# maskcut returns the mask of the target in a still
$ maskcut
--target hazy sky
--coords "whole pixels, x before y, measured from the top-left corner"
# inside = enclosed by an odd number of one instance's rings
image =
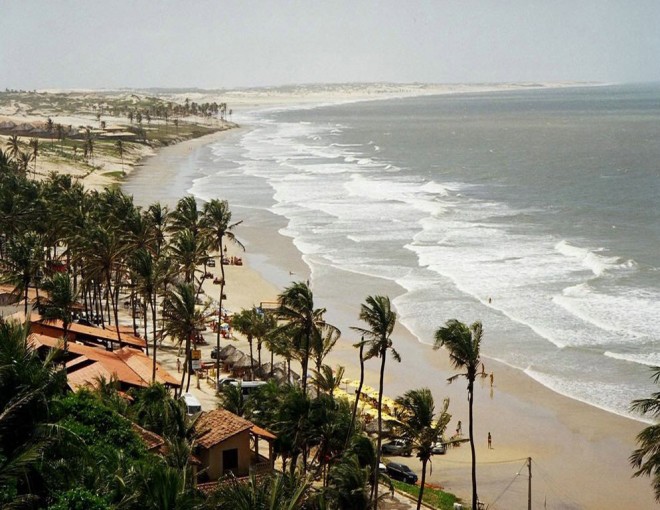
[[[476,82],[580,80],[610,82],[660,81],[660,0],[385,0],[381,1],[339,0],[215,0],[164,1],[160,0],[0,0],[0,88],[53,88],[184,87],[220,88],[326,82]]]

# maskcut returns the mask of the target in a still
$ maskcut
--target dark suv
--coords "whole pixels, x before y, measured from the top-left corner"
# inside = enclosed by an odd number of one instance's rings
[[[399,463],[390,462],[386,466],[387,474],[393,479],[405,482],[411,484],[416,484],[418,479],[417,475],[406,465]]]

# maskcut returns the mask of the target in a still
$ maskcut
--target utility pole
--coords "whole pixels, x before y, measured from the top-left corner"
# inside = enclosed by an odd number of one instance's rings
[[[527,461],[528,469],[528,510],[532,509],[532,472],[531,457],[528,457]]]

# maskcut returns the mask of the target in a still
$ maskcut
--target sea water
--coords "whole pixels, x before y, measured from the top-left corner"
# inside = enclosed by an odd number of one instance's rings
[[[389,280],[402,288],[393,300],[401,322],[422,342],[432,344],[436,329],[452,317],[468,323],[481,319],[486,333],[481,352],[521,370],[557,392],[619,414],[629,415],[630,401],[654,392],[649,367],[660,363],[660,85],[616,86],[507,91],[418,97],[258,111],[236,118],[245,128],[214,144],[189,191],[201,199],[229,198],[233,212],[247,223],[257,221],[264,210],[283,219],[282,235],[290,236],[311,270],[312,286],[324,268],[333,268],[349,282],[353,275]]]

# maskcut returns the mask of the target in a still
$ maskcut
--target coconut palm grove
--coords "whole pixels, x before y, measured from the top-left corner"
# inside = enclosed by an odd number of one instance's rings
[[[271,442],[273,462],[270,469],[240,477],[229,472],[213,482],[200,459],[205,433],[199,414],[189,412],[183,397],[194,383],[193,353],[196,338],[208,325],[222,323],[225,276],[222,255],[217,300],[202,300],[201,291],[209,261],[229,244],[242,248],[228,202],[216,198],[200,206],[192,197],[183,197],[172,210],[158,203],[142,209],[120,190],[89,191],[68,176],[53,174],[40,181],[29,179],[28,166],[9,150],[0,152],[0,264],[2,283],[10,287],[20,318],[0,318],[0,504],[1,508],[104,509],[357,509],[384,508],[393,488],[412,492],[417,509],[432,492],[436,508],[452,508],[456,497],[425,488],[425,478],[436,444],[452,444],[445,432],[451,417],[451,402],[435,403],[429,388],[410,389],[393,402],[391,416],[384,417],[383,381],[389,365],[400,360],[392,333],[397,316],[387,295],[368,296],[356,314],[355,332],[363,339],[354,346],[362,368],[366,359],[378,358],[380,368],[375,417],[370,426],[358,410],[364,379],[363,369],[353,401],[339,391],[344,369],[323,363],[342,333],[325,319],[326,310],[316,306],[310,284],[296,281],[282,291],[273,310],[246,309],[236,315],[234,327],[247,338],[250,346],[249,378],[265,381],[247,396],[235,384],[218,389],[218,407],[237,423],[248,423]],[[134,333],[139,323],[150,365],[144,372],[148,386],[124,388],[113,374],[97,374],[90,384],[72,390],[66,368],[79,362],[68,331],[82,319],[116,334],[120,347],[125,330],[119,327],[123,301],[142,313],[132,315]],[[480,350],[483,334],[480,321],[469,326],[453,319],[437,329],[434,347],[447,349],[457,377],[466,379],[469,407],[468,438],[472,451],[472,497],[463,507],[479,507],[472,413],[474,381],[481,367]],[[382,445],[387,438],[402,438],[422,464],[421,481],[415,485],[398,482],[381,469]],[[638,438],[639,448],[630,457],[637,476],[650,476],[660,502],[660,425],[650,425]],[[163,345],[179,347],[183,360],[176,383],[159,383],[159,352]],[[32,340],[31,322],[41,320],[61,322],[62,332],[57,348],[44,350]],[[634,403],[635,411],[660,416],[660,393]],[[285,360],[285,377],[272,377],[275,357]],[[262,347],[268,350],[271,372],[262,370]],[[220,330],[217,326],[216,348],[220,352]],[[215,361],[215,374],[220,373],[219,355]]]

